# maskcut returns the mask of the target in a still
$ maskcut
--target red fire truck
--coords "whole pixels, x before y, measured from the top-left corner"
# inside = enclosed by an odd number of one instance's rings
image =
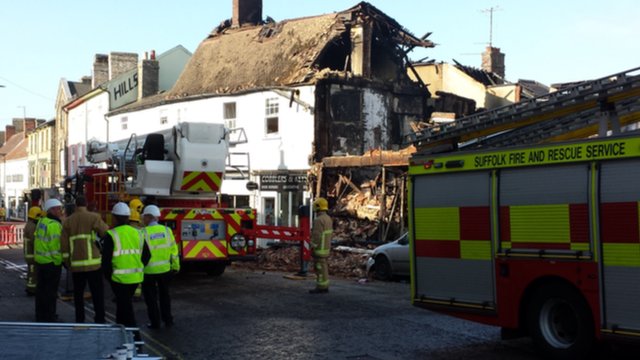
[[[146,204],[155,204],[161,208],[161,222],[173,229],[184,266],[206,271],[213,275],[220,275],[231,261],[255,259],[256,244],[255,233],[257,227],[255,210],[250,208],[227,208],[218,196],[228,163],[229,147],[229,132],[222,124],[200,123],[180,123],[169,131],[141,136],[132,135],[128,141],[112,143],[91,142],[88,147],[87,158],[97,166],[82,169],[75,177],[72,192],[85,194],[89,203],[95,206],[97,211],[103,214],[107,222],[111,223],[111,208],[118,201],[128,201],[138,198]]]
[[[409,180],[412,298],[414,305],[474,321],[502,327],[504,336],[530,335],[538,349],[553,358],[580,358],[587,355],[597,341],[616,339],[640,341],[640,137],[635,135],[531,147],[438,154],[415,154],[410,161]]]

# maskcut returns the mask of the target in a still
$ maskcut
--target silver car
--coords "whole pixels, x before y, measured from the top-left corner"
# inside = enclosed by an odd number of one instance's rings
[[[406,276],[410,275],[409,249],[409,244],[408,233],[405,233],[395,241],[376,247],[367,262],[367,274],[372,274],[377,278],[383,280],[389,280],[394,276],[399,275]]]

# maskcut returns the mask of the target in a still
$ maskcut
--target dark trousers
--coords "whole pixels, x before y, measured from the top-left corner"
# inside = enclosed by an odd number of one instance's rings
[[[161,274],[145,274],[142,289],[148,312],[150,323],[154,326],[159,326],[161,317],[165,324],[172,325],[173,323],[173,318],[171,312],[171,307],[169,291],[169,285],[172,276],[170,272],[168,272]],[[158,307],[158,299],[159,303],[160,307]]]
[[[123,284],[111,281],[112,290],[116,298],[116,323],[129,327],[137,327],[132,301],[136,288],[139,284]]]
[[[26,292],[31,295],[35,295],[36,290],[37,278],[35,264],[28,264],[27,267],[27,275]]]
[[[36,321],[39,322],[56,322],[56,314],[57,292],[60,280],[61,272],[61,266],[50,263],[48,264],[36,264],[36,271],[38,280],[36,287],[36,297],[35,301]]]
[[[94,321],[97,323],[105,323],[104,297],[103,278],[101,269],[83,272],[72,272],[75,313],[75,321],[82,324],[85,320],[84,297],[84,290],[88,282],[92,298],[95,314]]]

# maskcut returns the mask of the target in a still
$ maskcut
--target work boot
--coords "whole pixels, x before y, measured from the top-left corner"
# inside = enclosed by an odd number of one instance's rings
[[[309,290],[310,295],[311,294],[315,294],[328,293],[329,291],[329,289],[327,288],[317,288]]]

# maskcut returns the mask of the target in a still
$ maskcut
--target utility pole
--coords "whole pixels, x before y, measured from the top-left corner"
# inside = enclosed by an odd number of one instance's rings
[[[23,112],[23,121],[26,120],[26,106],[17,106],[18,108],[22,108]]]
[[[493,16],[494,12],[502,10],[499,6],[494,6],[496,7],[491,7],[487,9],[481,10],[484,13],[489,13],[490,20],[489,33],[489,47],[492,47],[492,43],[493,23]]]

